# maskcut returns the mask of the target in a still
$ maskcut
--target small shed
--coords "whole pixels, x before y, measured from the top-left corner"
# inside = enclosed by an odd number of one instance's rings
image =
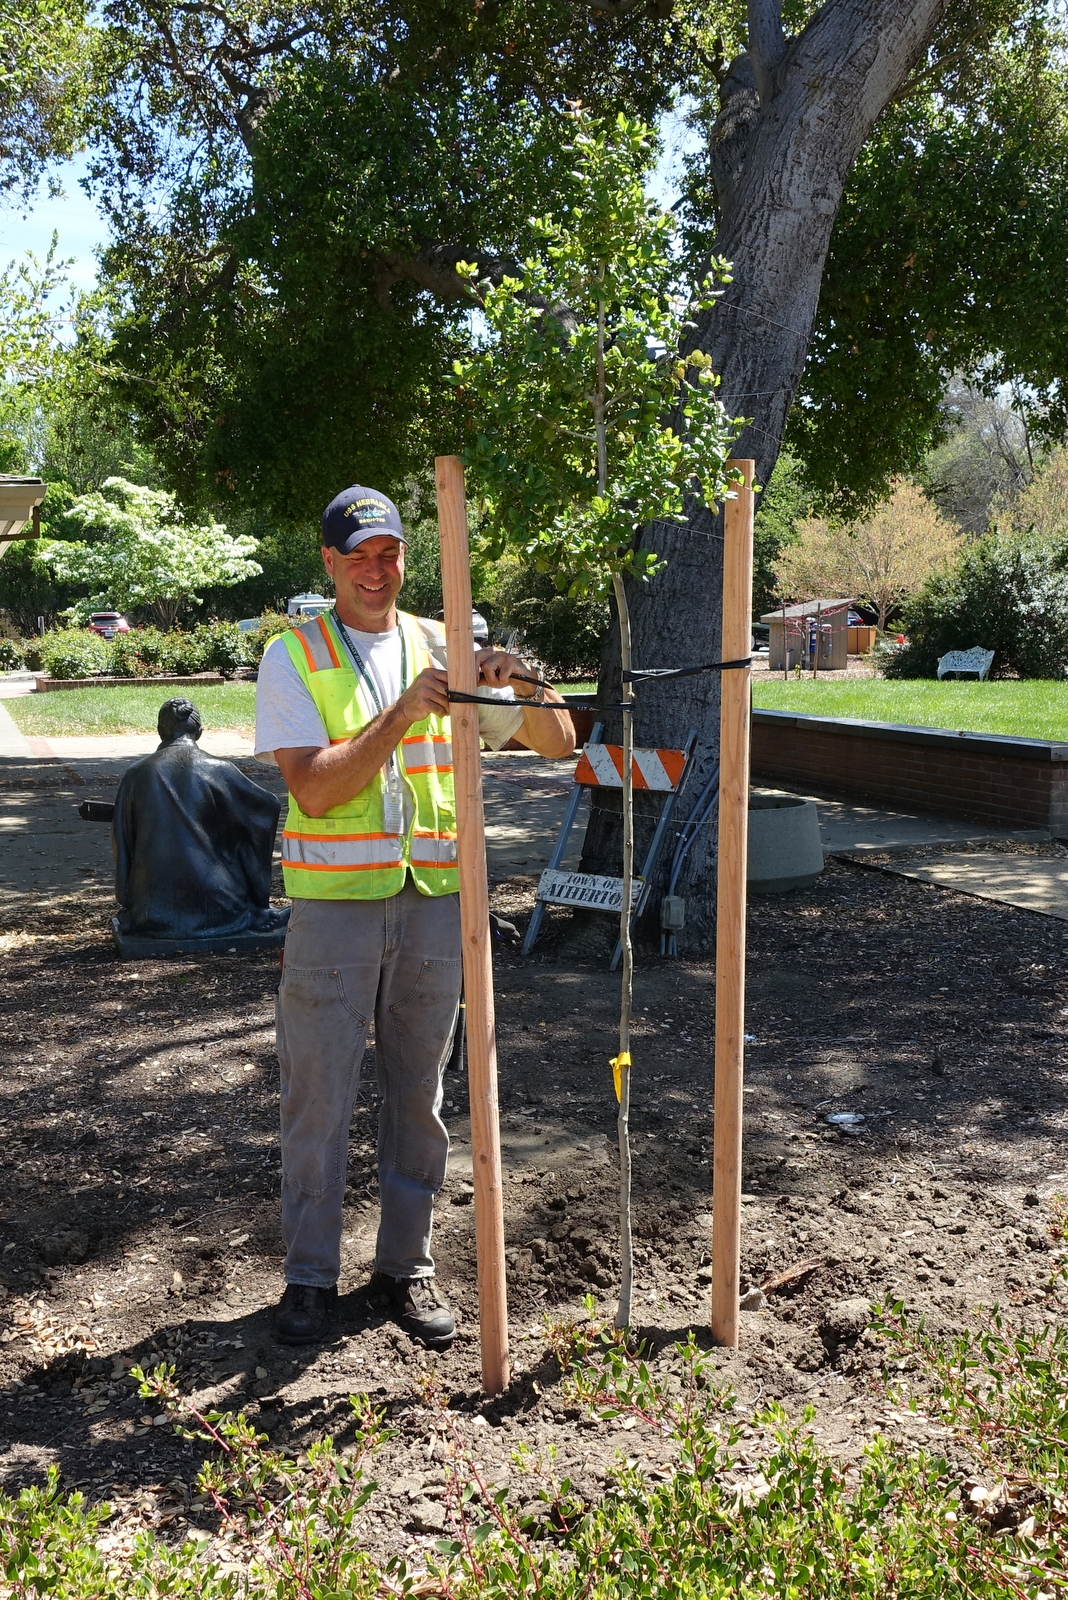
[[[47,487],[40,478],[0,473],[0,557],[5,553],[10,543],[16,540],[40,537],[40,507]],[[29,524],[30,532],[25,531]]]
[[[845,670],[847,666],[848,618],[853,601],[849,597],[813,600],[783,607],[764,615],[760,620],[769,626],[769,672],[788,670],[799,664],[803,670]]]

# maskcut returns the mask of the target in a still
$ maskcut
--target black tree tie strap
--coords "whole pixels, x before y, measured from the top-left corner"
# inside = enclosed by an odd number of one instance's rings
[[[501,706],[507,704],[523,709],[576,709],[606,712],[631,712],[633,703],[605,705],[587,696],[575,695],[562,695],[557,701],[548,701],[532,698],[507,702],[487,696],[466,693],[449,689],[448,700],[453,703],[465,703]],[[707,663],[686,668],[638,669],[622,672],[622,682],[634,684],[684,678],[710,672],[718,672],[748,668],[752,663],[752,657],[732,661]],[[545,687],[545,680],[513,672],[511,678]]]
[[[712,662],[686,668],[637,669],[622,672],[622,681],[636,683],[678,679],[706,673],[748,668],[752,663],[752,657],[728,661]]]
[[[554,710],[583,709],[607,712],[619,712],[632,710],[631,705],[603,705],[590,697],[578,695],[564,695],[555,701],[545,701],[532,698],[507,701],[480,695],[474,695],[449,689],[447,698],[450,702],[513,708],[518,709],[537,709]]]

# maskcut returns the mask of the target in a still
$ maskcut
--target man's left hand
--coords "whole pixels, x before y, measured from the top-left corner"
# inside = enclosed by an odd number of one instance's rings
[[[499,649],[487,649],[477,653],[480,681],[489,687],[499,689],[512,687],[518,699],[531,699],[537,692],[537,685],[521,680],[537,676],[527,663],[515,655]],[[518,673],[520,681],[510,682]]]

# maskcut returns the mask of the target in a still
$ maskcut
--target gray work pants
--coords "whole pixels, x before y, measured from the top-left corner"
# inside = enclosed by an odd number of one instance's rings
[[[283,974],[277,1001],[277,1038],[281,1083],[282,1230],[287,1249],[284,1270],[285,1281],[327,1288],[338,1281],[350,1123],[370,1018],[374,1015],[377,1074],[382,1101],[378,1134],[378,1168],[381,1212],[376,1251],[376,1269],[393,1277],[426,1277],[435,1272],[430,1250],[433,1199],[445,1179],[449,1140],[441,1118],[442,1078],[456,1024],[461,980],[459,896],[428,897],[420,894],[409,879],[399,894],[379,901],[294,899],[286,938]]]

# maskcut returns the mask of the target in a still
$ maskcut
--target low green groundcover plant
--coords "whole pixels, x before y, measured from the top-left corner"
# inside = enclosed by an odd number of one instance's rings
[[[819,715],[1045,739],[1068,740],[1068,683],[1045,680],[988,682],[966,681],[927,681],[889,682],[877,679],[840,680],[831,682],[760,677],[753,685],[753,702],[756,707]]]
[[[876,1437],[853,1465],[829,1457],[814,1439],[811,1411],[794,1423],[775,1405],[745,1420],[692,1337],[658,1376],[618,1332],[586,1325],[548,1330],[569,1399],[604,1419],[620,1419],[676,1442],[678,1463],[666,1480],[654,1481],[621,1459],[605,1497],[591,1505],[519,1450],[515,1468],[533,1475],[542,1514],[517,1513],[503,1490],[491,1490],[462,1444],[447,1398],[426,1373],[422,1399],[453,1448],[446,1501],[450,1533],[418,1570],[401,1558],[379,1567],[362,1547],[361,1528],[373,1488],[373,1455],[387,1430],[365,1396],[352,1398],[356,1442],[341,1450],[328,1438],[295,1461],[272,1449],[243,1415],[197,1412],[177,1394],[170,1368],[131,1372],[143,1395],[166,1407],[183,1438],[208,1446],[195,1503],[210,1528],[174,1543],[144,1532],[125,1558],[109,1555],[100,1538],[111,1512],[62,1493],[58,1479],[0,1501],[0,1559],[13,1600],[238,1600],[367,1600],[383,1596],[452,1600],[655,1600],[1054,1600],[1068,1588],[1062,1533],[1066,1482],[1068,1335],[1051,1325],[1030,1333],[1011,1330],[995,1311],[983,1332],[941,1346],[891,1305],[874,1322],[898,1370],[918,1368],[928,1413],[976,1464],[970,1476],[946,1457]]]

